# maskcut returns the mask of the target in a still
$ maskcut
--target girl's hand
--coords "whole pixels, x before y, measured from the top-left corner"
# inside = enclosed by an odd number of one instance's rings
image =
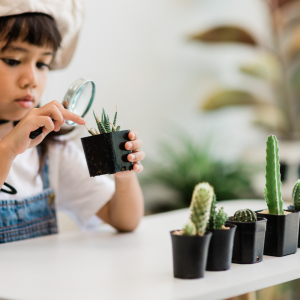
[[[64,124],[66,119],[74,122],[80,125],[85,124],[85,120],[79,116],[71,112],[64,108],[62,104],[54,100],[40,108],[35,108],[28,112],[25,116],[14,128],[2,141],[9,147],[9,150],[13,156],[15,156],[24,152],[29,148],[31,148],[37,145],[52,131],[59,131],[61,126]],[[37,138],[33,140],[29,138],[30,133],[40,127],[44,127],[42,133]]]
[[[125,149],[128,150],[132,150],[132,153],[127,156],[128,161],[133,162],[133,171],[139,173],[143,171],[143,167],[141,163],[139,162],[142,161],[145,157],[145,153],[144,151],[140,151],[139,149],[142,145],[142,141],[138,138],[137,132],[133,130],[131,130],[128,135],[130,141],[125,143]],[[123,171],[125,172],[121,172],[115,173],[115,177],[119,177],[119,178],[128,176],[129,175],[131,171]]]

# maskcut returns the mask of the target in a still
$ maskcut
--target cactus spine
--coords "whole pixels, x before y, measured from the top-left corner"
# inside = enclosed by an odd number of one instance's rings
[[[292,199],[294,204],[294,208],[297,210],[300,210],[300,179],[298,179],[295,184],[293,190],[292,195]]]
[[[267,204],[269,210],[269,214],[278,215],[284,215],[283,208],[283,203],[281,189],[280,167],[279,160],[279,155],[278,142],[276,136],[270,135],[267,140],[266,145],[266,185],[264,189],[264,193]]]
[[[233,217],[233,221],[240,222],[255,222],[257,219],[255,212],[249,209],[242,209],[237,211],[236,211]]]
[[[214,188],[205,182],[199,184],[195,186],[193,193],[190,207],[192,212],[191,213],[191,220],[194,224],[196,228],[197,235],[202,236],[205,234],[207,224],[213,199],[214,193]]]

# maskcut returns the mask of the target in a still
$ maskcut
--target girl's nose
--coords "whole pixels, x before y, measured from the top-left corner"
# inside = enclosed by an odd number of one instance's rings
[[[23,89],[26,88],[35,88],[37,85],[37,75],[36,66],[34,65],[29,64],[25,66],[20,77],[19,83],[21,88]]]

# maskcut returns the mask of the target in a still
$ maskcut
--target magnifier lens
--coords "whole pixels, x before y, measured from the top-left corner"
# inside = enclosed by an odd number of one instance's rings
[[[82,117],[86,116],[85,115],[88,111],[92,103],[94,98],[95,88],[94,83],[91,81],[87,81],[83,82],[80,82],[79,86],[78,84],[74,86],[72,85],[64,98],[66,100],[64,106],[70,111]],[[69,120],[66,120],[66,123],[73,126],[77,124]]]

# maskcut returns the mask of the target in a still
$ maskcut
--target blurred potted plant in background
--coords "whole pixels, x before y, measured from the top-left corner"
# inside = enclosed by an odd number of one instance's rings
[[[166,211],[187,207],[189,206],[193,190],[195,186],[198,182],[209,182],[214,188],[215,194],[219,201],[224,200],[243,198],[256,198],[251,183],[252,174],[257,171],[257,168],[240,162],[226,162],[223,160],[215,158],[213,151],[213,147],[212,142],[204,141],[201,144],[197,142],[185,132],[179,133],[177,130],[176,137],[167,138],[169,140],[158,143],[159,156],[157,160],[146,159],[145,164],[147,172],[140,180],[144,188],[150,185],[159,185],[175,191],[179,198],[179,201],[174,201],[168,204],[162,202],[151,209],[151,213]]]
[[[261,0],[267,5],[270,18],[269,22],[272,42],[269,46],[252,35],[251,28],[246,29],[241,26],[232,24],[222,24],[196,33],[190,36],[191,40],[216,46],[226,43],[233,43],[251,48],[257,53],[256,60],[240,67],[240,71],[266,87],[271,92],[272,96],[269,100],[264,95],[259,95],[256,87],[244,89],[230,89],[224,88],[213,92],[202,104],[201,109],[205,111],[212,111],[234,105],[251,105],[255,110],[254,124],[261,126],[269,133],[276,134],[281,141],[282,148],[281,163],[281,170],[283,186],[283,197],[290,200],[290,191],[296,179],[300,177],[300,155],[289,158],[291,149],[300,154],[300,145],[299,141],[300,133],[300,44],[299,40],[300,28],[300,2],[291,0]]]

